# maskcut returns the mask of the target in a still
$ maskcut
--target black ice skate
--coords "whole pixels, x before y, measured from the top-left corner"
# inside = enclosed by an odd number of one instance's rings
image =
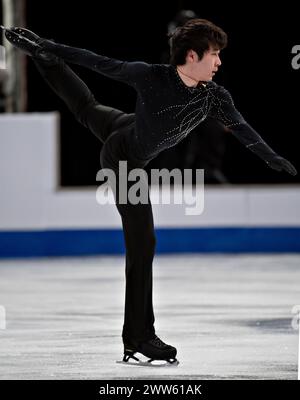
[[[44,50],[42,44],[45,39],[42,38],[33,32],[27,29],[18,27],[13,27],[8,29],[1,26],[5,33],[6,38],[12,45],[21,50],[28,55],[34,58],[48,62],[52,62],[57,60],[56,56]]]
[[[17,27],[12,27],[8,29],[5,29],[9,32],[13,32],[37,44],[38,44],[44,40],[39,36],[33,32],[25,28]]]
[[[124,356],[122,361],[118,361],[116,362],[129,365],[148,366],[154,367],[167,366],[176,366],[180,363],[176,358],[177,351],[175,347],[166,344],[160,339],[155,335],[153,338],[147,341],[139,343],[138,345],[128,344],[130,343],[124,343]],[[143,356],[147,357],[149,360],[143,360],[139,358],[134,355],[135,353],[139,353]]]

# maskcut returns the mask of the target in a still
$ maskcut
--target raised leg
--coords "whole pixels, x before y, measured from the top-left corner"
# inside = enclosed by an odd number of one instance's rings
[[[50,64],[40,60],[34,59],[37,68],[45,80],[52,89],[64,102],[79,122],[86,127],[101,141],[105,142],[112,132],[134,122],[135,114],[127,114],[117,109],[106,106],[98,103],[90,90],[87,86],[69,66],[65,64],[63,60],[58,59],[58,61]]]

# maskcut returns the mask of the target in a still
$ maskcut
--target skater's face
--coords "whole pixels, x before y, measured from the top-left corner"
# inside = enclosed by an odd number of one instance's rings
[[[212,80],[217,71],[221,64],[220,55],[220,50],[210,47],[210,49],[205,52],[201,60],[195,51],[191,50],[188,53],[186,59],[186,63],[189,64],[190,70],[194,79],[198,81],[208,81]]]

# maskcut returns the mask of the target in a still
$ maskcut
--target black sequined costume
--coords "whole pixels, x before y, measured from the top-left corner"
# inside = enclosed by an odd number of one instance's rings
[[[212,82],[193,88],[186,86],[178,75],[176,68],[170,65],[158,64],[151,65],[143,62],[124,62],[95,54],[87,50],[75,48],[44,40],[42,44],[43,49],[60,58],[52,63],[42,61],[36,58],[35,62],[40,72],[51,87],[64,101],[79,121],[93,132],[104,144],[101,151],[101,166],[112,169],[118,174],[119,161],[127,160],[129,168],[143,167],[161,151],[175,145],[185,137],[208,116],[220,120],[243,144],[268,163],[280,158],[245,121],[234,105],[230,94],[222,87]],[[125,317],[123,329],[123,339],[125,343],[145,341],[155,336],[152,300],[152,264],[155,248],[155,238],[151,203],[149,198],[147,204],[121,204],[116,197],[116,205],[121,216],[126,247],[126,284]],[[64,61],[80,65],[132,86],[137,93],[136,113],[130,114],[99,104],[86,86]]]
[[[43,43],[43,47],[68,62],[80,65],[93,70],[113,79],[129,84],[136,89],[137,97],[134,126],[128,138],[130,145],[130,151],[139,159],[148,161],[157,156],[159,152],[177,144],[181,140],[208,116],[219,120],[232,131],[233,135],[252,151],[265,161],[269,162],[277,155],[264,141],[260,136],[244,119],[236,109],[230,94],[227,90],[212,81],[195,88],[186,86],[179,76],[175,67],[167,64],[149,64],[142,62],[125,62],[99,55],[89,51],[55,43],[46,39]]]

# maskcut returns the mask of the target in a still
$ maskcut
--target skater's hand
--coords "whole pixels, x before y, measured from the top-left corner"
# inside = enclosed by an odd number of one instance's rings
[[[281,171],[283,170],[294,176],[297,174],[297,171],[295,167],[287,160],[282,157],[278,156],[276,156],[271,160],[266,162],[269,167],[277,171]]]

